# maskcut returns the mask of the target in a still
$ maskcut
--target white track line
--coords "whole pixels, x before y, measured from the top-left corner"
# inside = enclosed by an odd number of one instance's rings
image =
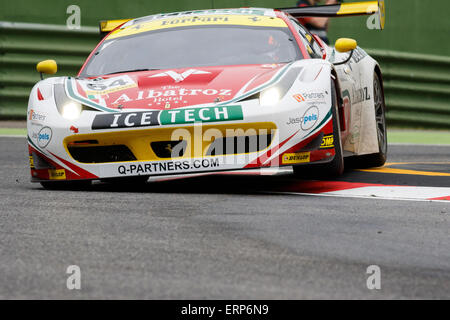
[[[312,193],[290,192],[265,192],[263,193],[272,194],[285,194],[301,196],[308,196],[327,197],[350,198],[359,198],[377,200],[392,200],[405,201],[428,202],[434,202],[441,203],[450,204],[450,201],[444,200],[439,200],[419,199],[401,198],[379,197],[369,196],[347,195],[343,195],[327,193]]]
[[[357,196],[380,198],[390,198],[394,199],[398,198],[407,199],[411,199],[418,200],[416,199],[426,200],[434,198],[450,197],[450,188],[442,187],[426,187],[404,186],[368,186],[364,187],[328,192],[324,194],[334,195],[351,196]]]

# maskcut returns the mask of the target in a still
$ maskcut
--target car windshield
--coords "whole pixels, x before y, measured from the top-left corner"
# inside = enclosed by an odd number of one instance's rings
[[[170,69],[194,67],[233,65],[285,63],[303,58],[302,57],[293,36],[287,27],[260,27],[235,25],[217,26],[208,26],[181,27],[144,32],[122,37],[117,37],[110,40],[106,39],[89,60],[79,76],[84,77],[90,77],[114,73],[160,69]]]

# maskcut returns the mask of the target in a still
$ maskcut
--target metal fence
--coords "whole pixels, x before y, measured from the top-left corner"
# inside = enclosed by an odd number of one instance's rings
[[[436,56],[388,51],[372,50],[367,50],[373,57],[379,61],[383,72],[386,97],[388,122],[393,125],[402,126],[430,128],[437,128],[450,129],[450,57]]]
[[[35,69],[36,63],[46,59],[55,59],[58,63],[58,75],[75,75],[87,56],[99,40],[98,28],[92,27],[85,27],[79,30],[68,30],[65,26],[22,23],[0,22],[0,119],[25,119],[29,92],[34,84],[39,80],[39,76]],[[387,115],[389,124],[399,126],[450,129],[450,58],[448,57],[375,50],[366,50],[380,62],[384,76],[388,111]]]
[[[23,23],[0,22],[0,118],[7,119],[25,119],[29,93],[34,84],[40,80],[39,75],[36,70],[36,62],[47,59],[55,59],[58,64],[58,75],[75,75],[90,52],[99,40],[98,28],[90,27],[85,27],[79,30],[68,30],[65,26]]]

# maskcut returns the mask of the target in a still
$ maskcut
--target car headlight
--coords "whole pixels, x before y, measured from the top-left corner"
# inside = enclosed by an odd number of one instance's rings
[[[277,87],[273,87],[260,93],[260,105],[263,106],[272,106],[276,104],[280,101],[281,96],[280,95],[280,91]]]
[[[259,96],[260,106],[272,106],[277,104],[286,94],[292,86],[300,73],[302,68],[300,67],[294,67],[287,72],[278,83],[271,87],[267,89],[260,92]]]
[[[60,110],[61,114],[65,119],[70,120],[74,120],[79,118],[81,114],[82,109],[82,105],[80,103],[73,101],[69,101],[62,105]]]
[[[71,99],[66,95],[63,84],[54,84],[54,93],[55,103],[58,110],[62,117],[68,120],[75,120],[80,117],[83,110],[96,110],[89,107],[85,106],[78,102]]]

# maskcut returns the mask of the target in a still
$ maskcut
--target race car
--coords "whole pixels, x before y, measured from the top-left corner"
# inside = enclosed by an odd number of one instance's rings
[[[329,176],[342,174],[344,167],[344,157],[350,157],[361,166],[382,166],[386,159],[387,149],[385,115],[386,110],[380,65],[351,39],[338,39],[332,48],[299,24],[297,18],[304,16],[328,16],[375,15],[381,29],[384,25],[384,5],[383,0],[314,7],[276,9],[255,8],[215,9],[152,15],[136,19],[101,22],[101,31],[106,34],[87,59],[76,77],[52,77],[39,81],[30,92],[27,126],[31,181],[41,183],[46,189],[89,184],[94,180],[143,182],[151,176],[184,175],[273,167],[292,166],[294,174],[301,178],[313,173]],[[57,67],[55,60],[39,62],[37,69],[41,74],[55,74]]]

